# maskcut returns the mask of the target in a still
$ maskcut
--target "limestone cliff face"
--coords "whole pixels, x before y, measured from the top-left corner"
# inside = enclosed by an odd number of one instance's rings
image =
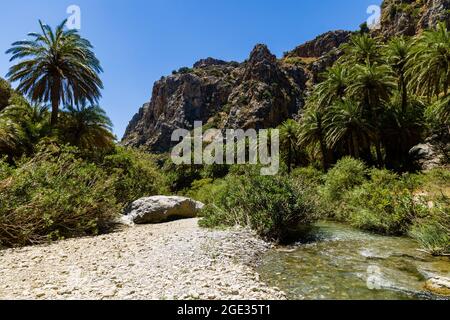
[[[384,0],[382,7],[381,29],[380,33],[386,38],[397,35],[402,35],[411,36],[421,32],[422,30],[436,26],[438,22],[442,21],[450,25],[450,0]]]
[[[303,105],[302,95],[307,80],[303,69],[295,66],[282,66],[264,45],[257,45],[251,54],[249,60],[243,63],[230,63],[210,58],[198,61],[192,69],[183,68],[180,72],[163,78],[155,83],[150,103],[144,105],[131,121],[127,129],[122,144],[142,148],[155,152],[166,152],[172,147],[171,136],[174,130],[180,128],[191,130],[195,121],[200,121],[218,128],[263,128],[277,126],[286,119],[296,114]]]

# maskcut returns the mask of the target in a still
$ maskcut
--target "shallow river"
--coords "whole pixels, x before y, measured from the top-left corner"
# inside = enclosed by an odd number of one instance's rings
[[[341,224],[323,222],[305,231],[307,235],[303,241],[293,246],[276,249],[266,254],[258,271],[266,282],[281,289],[292,299],[439,299],[440,297],[431,295],[424,288],[425,281],[435,275],[450,277],[450,258],[446,257],[438,258],[419,251],[419,246],[415,241],[406,238],[379,236],[356,230]]]

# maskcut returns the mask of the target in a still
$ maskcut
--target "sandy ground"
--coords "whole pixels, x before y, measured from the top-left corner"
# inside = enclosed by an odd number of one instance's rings
[[[269,245],[245,230],[210,231],[199,228],[197,219],[187,219],[164,224],[139,226],[125,229],[119,232],[90,238],[73,239],[48,245],[4,250],[0,251],[0,299],[125,299],[129,300],[156,299],[284,299],[285,295],[276,288],[270,288],[260,281],[253,268],[260,255],[268,249]]]

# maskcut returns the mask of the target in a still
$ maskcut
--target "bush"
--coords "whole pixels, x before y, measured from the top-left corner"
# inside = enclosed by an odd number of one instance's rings
[[[342,211],[346,213],[346,220],[350,222],[354,227],[378,233],[393,235],[403,235],[408,233],[410,227],[415,219],[425,214],[426,210],[425,206],[415,200],[413,190],[408,189],[408,185],[398,176],[390,171],[374,169],[370,173],[371,178],[370,180],[346,194],[343,200],[344,203]]]
[[[217,180],[213,180],[209,178],[198,180],[193,182],[190,190],[186,194],[186,196],[201,202],[205,204],[211,204],[223,190],[225,187],[225,181],[222,179]]]
[[[291,176],[291,177],[299,183],[301,183],[308,187],[316,187],[322,184],[325,177],[324,173],[311,166],[308,167],[298,168],[297,168],[292,171]]]
[[[109,175],[101,169],[78,158],[76,149],[65,147],[59,149],[50,147],[41,150],[32,158],[22,160],[11,173],[9,177],[0,181],[0,246],[12,246],[33,244],[75,236],[94,235],[106,230],[110,227],[112,222],[119,212],[119,207],[114,196],[114,178]]]
[[[348,191],[360,185],[366,181],[367,171],[368,171],[366,165],[361,161],[349,157],[345,157],[338,162],[326,175],[324,187],[322,191],[325,198],[330,201],[340,201],[347,190]]]
[[[435,255],[450,255],[450,198],[443,194],[438,197],[432,196],[430,197],[421,197],[421,201],[429,208],[428,213],[425,217],[417,219],[411,229],[410,236],[417,240],[428,253]]]
[[[289,236],[290,232],[301,224],[307,224],[314,220],[314,208],[306,193],[298,189],[290,179],[284,176],[260,176],[259,171],[252,167],[243,175],[229,175],[224,181],[224,185],[216,196],[213,203],[208,205],[203,212],[204,218],[200,221],[200,225],[206,227],[230,226],[239,225],[249,227],[254,230],[265,239],[278,242],[282,242]]]
[[[155,158],[151,155],[137,150],[118,147],[115,153],[105,157],[102,166],[109,175],[116,177],[113,187],[115,196],[119,204],[126,205],[140,198],[166,193],[168,190],[168,185],[165,177],[160,172],[156,164]]]

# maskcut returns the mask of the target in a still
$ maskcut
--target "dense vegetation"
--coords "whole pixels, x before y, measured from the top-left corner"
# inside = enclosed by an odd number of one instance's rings
[[[33,40],[17,42],[9,52],[13,54],[13,60],[27,58],[12,67],[9,73],[10,80],[19,80],[18,91],[13,90],[7,81],[0,80],[0,247],[34,244],[46,241],[76,236],[91,235],[110,230],[126,205],[138,198],[167,192],[167,180],[159,171],[154,157],[139,151],[117,147],[112,132],[112,123],[102,108],[94,103],[100,95],[101,82],[98,76],[101,68],[89,42],[81,37],[74,31],[63,31],[63,24],[57,27],[55,32],[41,23],[42,34],[31,34]],[[29,100],[23,97],[22,93],[27,95]],[[46,103],[51,103],[51,110]]]

